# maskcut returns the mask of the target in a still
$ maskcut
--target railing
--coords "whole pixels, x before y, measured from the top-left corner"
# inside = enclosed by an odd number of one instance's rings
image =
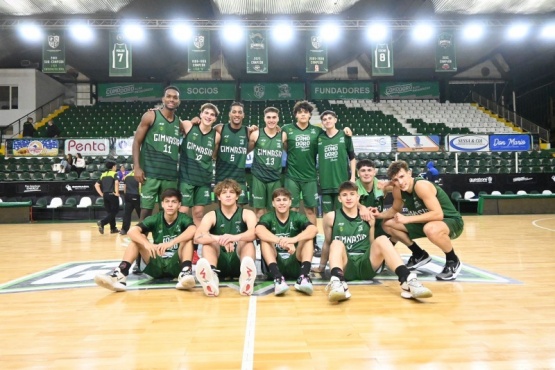
[[[44,104],[40,107],[16,120],[10,124],[0,129],[0,144],[3,144],[5,139],[6,133],[12,127],[12,135],[8,138],[12,138],[22,132],[23,125],[26,121],[28,116],[33,115],[35,116],[35,124],[41,120],[63,104],[64,99],[65,95],[62,94]]]
[[[474,92],[472,94],[472,100],[482,106],[486,108],[499,116],[504,118],[508,121],[513,123],[524,130],[531,133],[538,134],[539,138],[544,141],[549,143],[549,138],[550,134],[549,130],[543,128],[524,118],[520,116],[516,113]]]

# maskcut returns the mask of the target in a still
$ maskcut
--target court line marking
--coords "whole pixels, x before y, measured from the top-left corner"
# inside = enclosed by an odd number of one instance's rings
[[[255,340],[256,318],[257,300],[256,296],[251,295],[249,301],[249,306],[245,334],[242,365],[241,370],[252,370],[254,362],[254,344]]]
[[[537,222],[545,220],[550,220],[555,219],[552,217],[550,218],[546,218],[534,220],[532,221],[532,225],[536,227],[550,231],[555,231],[555,229],[553,229],[541,226],[537,224]]]

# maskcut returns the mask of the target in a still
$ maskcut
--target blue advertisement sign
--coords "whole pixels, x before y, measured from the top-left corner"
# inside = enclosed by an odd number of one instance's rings
[[[491,151],[527,151],[531,150],[531,139],[530,135],[524,134],[494,134],[489,136],[489,146]]]

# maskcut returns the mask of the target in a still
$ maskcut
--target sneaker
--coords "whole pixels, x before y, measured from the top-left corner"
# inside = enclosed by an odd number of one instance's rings
[[[255,264],[252,258],[247,256],[243,258],[241,262],[239,282],[240,288],[240,294],[249,296],[253,293],[254,287],[254,283],[256,278],[257,272]]]
[[[440,274],[436,275],[436,279],[439,280],[446,281],[451,280],[455,280],[460,272],[462,268],[462,264],[459,259],[457,262],[449,260],[447,260],[445,266],[443,270]]]
[[[141,264],[141,256],[138,256],[135,262],[132,272],[133,274],[138,275],[142,274],[142,271],[140,266]]]
[[[312,295],[313,293],[313,287],[312,282],[309,276],[300,275],[297,281],[294,286],[296,290],[306,294],[308,295]]]
[[[329,283],[326,288],[326,291],[329,291],[328,298],[330,302],[337,302],[349,299],[352,296],[348,289],[347,283],[344,281],[340,281],[338,277],[332,276]]]
[[[126,276],[122,274],[119,267],[115,269],[115,270],[108,274],[100,274],[95,276],[94,280],[96,284],[104,288],[117,292],[121,292],[126,291]]]
[[[187,290],[192,289],[195,285],[196,283],[191,271],[190,267],[186,269],[181,271],[181,272],[178,277],[178,282],[176,285],[176,289],[181,290]]]
[[[420,267],[425,265],[430,262],[431,262],[431,258],[427,252],[423,251],[422,255],[418,258],[417,257],[416,259],[414,255],[411,256],[406,264],[406,267],[410,270],[414,270]]]
[[[120,229],[119,234],[123,236],[126,235],[127,235],[127,231],[123,230],[121,230]]]
[[[401,284],[401,290],[402,288],[401,296],[408,299],[413,298],[427,298],[432,297],[432,291],[425,287],[418,281],[415,273],[411,273],[407,278],[407,280]]]
[[[111,229],[110,232],[111,234],[115,234],[120,232],[120,230],[116,228],[115,229]]]
[[[193,251],[192,264],[195,265],[196,265],[199,259],[198,251],[196,250]]]
[[[318,247],[316,247],[314,248],[313,257],[321,257],[322,253],[322,249]]]
[[[98,231],[99,229],[100,234],[104,234],[104,226],[103,226],[101,221],[97,221]]]
[[[275,296],[280,295],[284,293],[289,290],[289,287],[284,278],[285,277],[280,277],[282,278],[278,278],[274,279],[274,287],[275,287],[274,292]]]
[[[200,258],[197,263],[196,272],[196,277],[203,289],[205,295],[210,297],[214,297],[219,295],[219,281],[218,276],[215,270],[213,270],[208,261],[204,258]]]

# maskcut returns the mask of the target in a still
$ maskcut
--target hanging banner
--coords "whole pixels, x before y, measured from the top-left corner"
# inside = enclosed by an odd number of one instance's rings
[[[61,31],[54,31],[54,30],[47,33],[43,41],[42,70],[43,73],[66,73],[65,52],[65,34]]]
[[[132,77],[132,52],[131,43],[125,40],[123,34],[116,32],[110,32],[109,37],[109,77]]]
[[[457,72],[457,65],[454,38],[453,32],[448,32],[443,32],[439,34],[437,39],[436,46],[436,69],[435,67],[436,72]]]
[[[246,45],[246,72],[249,74],[268,74],[268,55],[267,32],[264,30],[248,30],[248,37]]]
[[[210,31],[206,30],[197,30],[193,37],[192,42],[188,46],[188,72],[206,72],[210,71]]]
[[[335,81],[333,82],[312,82],[310,85],[310,98],[313,99],[374,99],[373,82],[369,81]]]
[[[113,102],[136,101],[159,101],[163,95],[164,86],[160,83],[99,83],[97,88],[98,96],[98,100],[101,102]]]
[[[372,47],[372,76],[394,76],[393,58],[393,50],[392,41],[390,40],[374,44]]]
[[[439,99],[439,86],[438,82],[394,82],[390,83],[380,83],[380,99]]]
[[[171,85],[179,88],[181,100],[235,100],[236,87],[235,82],[208,81],[206,82],[189,81],[185,82],[182,81],[178,82],[172,82]]]
[[[309,33],[307,41],[306,58],[306,73],[328,73],[328,54],[327,45],[319,35]]]
[[[245,83],[241,84],[241,100],[248,100],[246,101],[258,100],[262,101],[267,100],[301,100],[305,99],[304,83],[294,82],[296,83]]]

